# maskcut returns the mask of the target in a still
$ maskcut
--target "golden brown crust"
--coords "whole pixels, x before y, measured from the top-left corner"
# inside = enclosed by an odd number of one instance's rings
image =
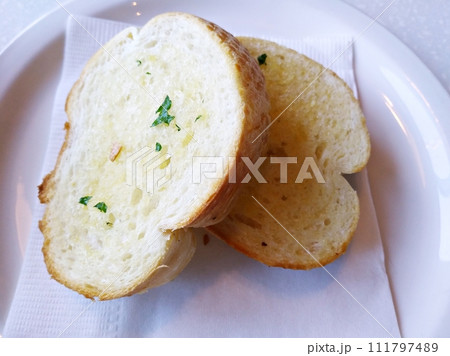
[[[43,181],[38,187],[38,197],[40,201],[41,204],[45,204],[49,202],[49,197],[47,196],[47,192],[49,191],[51,183],[52,175],[53,177],[52,172],[50,172],[44,177]]]
[[[57,161],[54,170],[47,174],[44,178],[42,183],[38,187],[38,197],[41,204],[46,204],[50,201],[52,193],[53,187],[53,183],[54,173],[60,164],[61,158],[64,151],[66,150],[70,133],[70,123],[65,121],[64,128],[66,132],[64,141],[57,158]]]
[[[90,290],[79,285],[75,285],[61,275],[54,263],[49,252],[51,240],[51,230],[47,216],[48,212],[46,208],[42,220],[39,221],[39,228],[43,235],[44,241],[42,251],[47,270],[51,277],[53,279],[73,290],[74,290],[90,299],[92,299],[97,295]],[[54,179],[55,173],[60,167],[63,154],[68,147],[71,134],[70,125],[71,117],[69,107],[69,102],[80,84],[80,78],[73,86],[70,91],[66,100],[65,108],[69,121],[65,122],[64,126],[65,132],[66,130],[64,141],[58,155],[54,169],[44,177],[43,182],[38,186],[39,194],[39,199],[42,204],[48,204],[52,198],[55,184]],[[81,79],[86,71],[89,64],[93,60],[91,59],[81,74]],[[96,55],[101,51],[99,50]]]
[[[303,259],[294,259],[288,254],[281,257],[270,254],[263,253],[250,244],[244,242],[235,235],[240,233],[234,229],[236,224],[235,222],[230,222],[226,220],[221,224],[212,225],[204,228],[209,232],[226,242],[230,246],[249,257],[271,267],[278,267],[287,269],[302,270],[307,270],[322,267],[332,262],[345,253],[357,228],[359,217],[359,204],[357,204],[358,210],[358,214],[353,216],[353,220],[348,232],[347,237],[343,239],[342,243],[330,254],[324,257],[314,256],[316,260],[311,258]],[[248,236],[247,234],[246,239],[259,244],[260,236]],[[283,230],[285,234],[284,239],[288,240],[293,238]],[[301,241],[301,235],[295,234],[294,237]]]

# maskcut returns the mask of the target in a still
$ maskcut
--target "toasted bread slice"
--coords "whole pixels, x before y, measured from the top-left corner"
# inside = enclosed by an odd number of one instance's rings
[[[228,175],[196,184],[192,181],[192,162],[194,156],[254,157],[260,154],[264,141],[254,146],[250,141],[267,124],[269,103],[262,74],[256,61],[236,39],[216,25],[194,16],[180,13],[169,13],[155,17],[142,28],[127,28],[117,35],[91,58],[67,98],[66,107],[69,121],[66,125],[67,134],[55,168],[44,180],[40,187],[39,199],[47,205],[40,227],[45,239],[43,251],[47,267],[53,278],[90,298],[109,299],[133,294],[168,281],[181,271],[193,254],[195,244],[191,233],[174,230],[194,226],[204,226],[224,217],[238,186],[228,183]],[[244,174],[244,165],[235,160],[231,167],[239,177]]]
[[[269,130],[268,148],[265,157],[297,157],[297,164],[287,164],[287,183],[282,183],[283,177],[279,164],[271,163],[268,158],[259,170],[268,183],[258,183],[254,178],[249,184],[244,184],[234,207],[225,220],[207,229],[241,252],[267,265],[295,269],[308,269],[325,265],[344,253],[356,228],[359,217],[359,203],[357,194],[341,174],[359,172],[366,164],[370,154],[370,141],[363,114],[350,88],[330,70],[324,70],[323,66],[301,54],[272,42],[251,38],[239,38],[253,56],[267,55],[265,64],[261,65],[264,74],[271,103],[271,115],[274,120],[304,90],[303,94],[273,123]],[[303,164],[313,179],[296,180]],[[319,175],[315,174],[307,157],[311,157],[319,170]],[[319,183],[320,174],[326,183]]]

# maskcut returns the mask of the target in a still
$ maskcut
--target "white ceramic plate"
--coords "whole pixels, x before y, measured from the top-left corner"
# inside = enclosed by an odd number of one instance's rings
[[[375,24],[355,42],[356,63],[355,69],[362,107],[367,117],[373,148],[369,169],[371,184],[386,255],[386,262],[401,330],[403,336],[448,336],[450,328],[450,187],[450,148],[449,143],[450,121],[450,98],[431,73],[403,44],[379,25]],[[1,79],[0,86],[0,182],[1,192],[0,217],[0,335],[14,291],[30,229],[32,207],[41,175],[41,169],[46,147],[53,100],[62,64],[64,26],[68,14],[59,8],[36,23],[15,40],[0,56]],[[331,0],[317,2],[278,0],[275,7],[269,0],[250,1],[232,0],[219,2],[197,1],[149,1],[132,6],[132,1],[96,1],[73,1],[67,8],[72,12],[142,25],[151,16],[161,12],[175,10],[190,12],[208,18],[234,33],[252,33],[289,38],[301,36],[340,33],[357,35],[370,23],[370,19],[345,4]]]

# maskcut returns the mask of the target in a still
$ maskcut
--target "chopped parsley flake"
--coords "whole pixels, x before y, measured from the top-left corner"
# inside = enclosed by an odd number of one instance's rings
[[[80,197],[79,203],[84,205],[87,206],[87,204],[92,197],[93,196],[85,196],[81,198]]]
[[[172,103],[168,95],[167,95],[164,100],[163,104],[159,107],[155,113],[159,113],[159,114],[156,120],[152,123],[152,127],[156,126],[162,123],[164,123],[167,125],[171,124],[170,123],[175,117],[169,114],[168,112],[171,107]]]
[[[98,203],[93,207],[95,207],[101,211],[101,212],[106,213],[107,211],[107,206],[104,202],[100,202]]]
[[[202,116],[203,115],[198,115],[200,116],[197,116],[194,122],[195,122],[201,118]]]
[[[150,75],[151,73],[147,71],[146,74],[146,75]]]
[[[181,129],[176,123],[175,125],[177,129],[177,131],[181,131]]]
[[[142,65],[142,61],[140,60],[136,60],[138,66]]]
[[[259,65],[261,65],[266,64],[266,60],[267,56],[264,52],[264,54],[262,54],[259,56],[257,58]]]
[[[157,152],[161,151],[162,147],[160,143],[158,142],[156,142],[156,148],[155,148]]]

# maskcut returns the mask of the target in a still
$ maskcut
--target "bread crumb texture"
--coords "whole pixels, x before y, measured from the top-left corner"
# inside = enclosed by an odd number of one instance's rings
[[[349,87],[330,70],[326,70],[318,63],[294,51],[268,41],[250,38],[239,38],[255,58],[264,53],[268,55],[262,67],[271,103],[270,116],[275,119],[300,93],[304,92],[269,129],[268,147],[264,157],[297,157],[298,165],[288,165],[286,184],[280,182],[280,165],[270,164],[267,159],[259,170],[269,184],[260,184],[254,179],[243,186],[236,203],[227,218],[219,224],[208,227],[208,230],[221,238],[241,252],[267,265],[295,269],[308,269],[325,265],[344,253],[356,228],[359,217],[359,203],[357,195],[341,174],[359,172],[366,164],[370,154],[370,141],[363,114]],[[306,157],[313,157],[325,180],[325,184],[318,183],[316,179],[305,179],[301,184],[295,183],[299,168]],[[294,237],[290,236],[252,197],[256,198]]]
[[[214,156],[233,157],[239,154],[259,155],[263,144],[251,147],[245,142],[255,136],[268,121],[269,102],[265,91],[264,78],[256,62],[236,39],[215,25],[191,15],[179,13],[169,13],[155,17],[142,28],[127,28],[117,35],[91,58],[68,96],[66,110],[69,120],[66,126],[67,134],[55,170],[48,175],[40,187],[40,200],[48,205],[40,225],[45,239],[43,250],[47,267],[53,278],[90,298],[110,299],[133,294],[173,279],[189,261],[195,251],[195,240],[188,227],[208,224],[215,217],[223,218],[237,188],[227,182],[226,178],[210,179],[198,184],[192,183],[192,162],[194,156]],[[152,155],[141,156],[135,154],[146,147],[152,148]],[[84,196],[93,196],[86,205],[80,204],[79,199]],[[105,212],[94,207],[99,202],[105,202]],[[154,124],[162,116],[166,121]],[[150,178],[152,186],[146,186]]]

